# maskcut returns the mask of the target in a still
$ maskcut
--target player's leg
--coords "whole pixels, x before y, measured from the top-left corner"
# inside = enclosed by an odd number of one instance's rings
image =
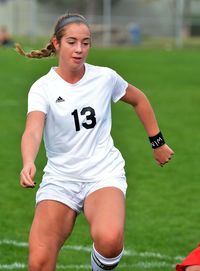
[[[73,228],[75,222],[76,216],[76,212],[64,204],[56,201],[49,200],[45,200],[38,203],[36,209],[35,214],[32,225],[29,238],[29,271],[54,271],[56,266],[56,260],[60,249],[64,242],[70,234]]]
[[[120,260],[123,253],[124,232],[125,214],[125,198],[124,194],[120,189],[113,187],[105,187],[107,188],[102,188],[90,194],[86,199],[84,205],[84,213],[90,225],[90,230],[94,245],[91,257],[93,271],[108,270],[114,270]]]
[[[186,267],[186,269],[184,270],[189,271],[200,271],[200,265],[193,265],[195,266],[190,266]]]
[[[199,246],[190,253],[187,256],[183,261],[181,264],[177,264],[176,269],[176,271],[200,271],[200,246]]]

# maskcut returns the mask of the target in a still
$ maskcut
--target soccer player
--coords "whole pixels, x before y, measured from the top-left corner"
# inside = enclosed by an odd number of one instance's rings
[[[10,34],[5,26],[1,27],[0,28],[0,48],[1,46],[4,47],[13,47],[14,43],[11,37],[11,34]]]
[[[190,253],[188,255],[183,261],[181,264],[177,264],[176,269],[176,271],[200,271],[200,243],[199,246]]]
[[[133,106],[146,131],[152,146],[155,159],[160,166],[165,165],[172,158],[173,152],[165,142],[159,128],[152,108],[146,96],[137,88],[129,84],[111,68],[95,66],[85,62],[91,46],[91,33],[87,21],[83,16],[76,14],[69,14],[60,17],[55,27],[54,34],[46,48],[28,53],[24,52],[19,44],[16,48],[18,52],[30,58],[41,58],[54,55],[58,55],[58,66],[51,68],[49,72],[34,83],[31,88],[28,97],[28,111],[26,125],[22,138],[21,148],[22,152],[23,166],[20,176],[21,187],[28,188],[35,187],[34,177],[36,172],[35,162],[44,130],[44,140],[48,160],[44,170],[44,175],[36,196],[36,208],[29,239],[29,271],[55,271],[57,256],[62,246],[72,231],[78,214],[83,211],[89,224],[93,246],[91,256],[91,267],[93,271],[114,270],[117,266],[123,254],[124,241],[125,197],[127,185],[124,168],[124,160],[119,150],[115,148],[110,134],[111,130],[111,101],[116,102],[120,100]]]

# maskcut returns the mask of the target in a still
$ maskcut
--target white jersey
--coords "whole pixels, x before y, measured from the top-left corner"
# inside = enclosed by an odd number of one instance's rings
[[[114,147],[111,135],[111,101],[117,102],[125,93],[128,83],[121,78],[116,72],[109,68],[94,66],[89,64],[85,64],[85,73],[81,80],[74,84],[70,84],[64,80],[56,73],[55,68],[51,68],[49,72],[34,83],[30,90],[28,98],[28,112],[35,111],[41,111],[46,114],[46,118],[44,132],[44,140],[48,161],[44,169],[45,175],[54,176],[60,180],[88,182],[101,180],[106,178],[119,177],[124,176],[124,161],[119,150]]]

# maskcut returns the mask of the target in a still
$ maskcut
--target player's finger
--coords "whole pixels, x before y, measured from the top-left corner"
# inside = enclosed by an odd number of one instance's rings
[[[24,181],[20,182],[21,186],[24,188],[34,188],[35,186],[35,182],[33,185],[26,182],[22,182]]]
[[[20,184],[24,187],[33,187],[35,186],[35,182],[31,179],[30,175],[24,172],[21,172],[20,177]]]

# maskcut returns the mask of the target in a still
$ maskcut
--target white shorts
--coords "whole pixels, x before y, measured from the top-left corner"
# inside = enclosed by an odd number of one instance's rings
[[[127,186],[126,177],[120,178],[111,178],[104,180],[96,182],[85,182],[63,181],[58,181],[54,179],[50,178],[48,180],[44,179],[42,181],[36,195],[36,205],[41,201],[46,200],[53,200],[58,201],[65,204],[78,213],[80,213],[83,208],[84,200],[93,192],[99,189],[107,187],[114,187],[119,189],[126,195]]]

